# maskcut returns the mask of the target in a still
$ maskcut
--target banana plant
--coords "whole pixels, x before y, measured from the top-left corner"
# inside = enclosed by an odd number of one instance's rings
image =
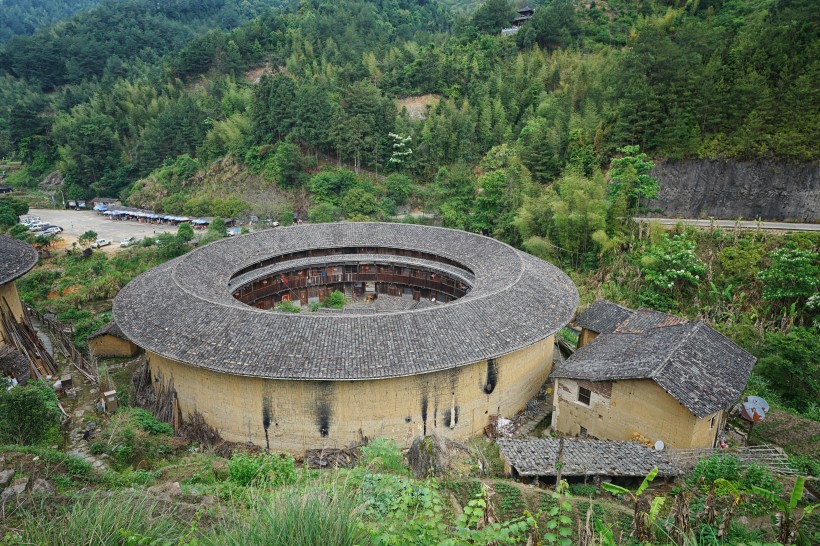
[[[805,507],[799,517],[795,517],[796,508],[803,495],[805,478],[801,476],[796,479],[788,502],[781,499],[776,493],[751,484],[751,491],[771,502],[780,510],[781,514],[779,518],[779,530],[777,538],[778,542],[785,545],[794,544],[799,537],[799,525],[804,518],[809,515],[820,506],[820,504],[812,504]]]
[[[658,467],[654,467],[646,476],[639,487],[634,492],[625,488],[611,483],[605,482],[601,484],[602,488],[611,493],[617,495],[626,495],[630,497],[634,503],[633,524],[633,532],[637,539],[642,542],[648,541],[651,536],[651,528],[662,506],[665,501],[665,497],[655,497],[651,502],[650,508],[648,512],[642,511],[639,507],[639,500],[641,496],[658,474]]]

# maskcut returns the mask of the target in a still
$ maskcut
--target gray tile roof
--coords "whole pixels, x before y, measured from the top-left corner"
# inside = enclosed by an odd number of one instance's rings
[[[88,336],[87,339],[94,339],[106,335],[111,335],[118,338],[128,341],[128,339],[116,323],[116,322],[112,320],[108,323],[99,329]]]
[[[657,451],[636,442],[566,438],[564,442],[562,476],[583,476],[592,475],[642,477],[658,466],[658,476],[675,476],[679,474],[679,470],[665,461]],[[502,455],[509,465],[515,469],[520,476],[555,476],[559,447],[559,439],[501,439],[497,440]]]
[[[3,377],[7,371],[20,382],[18,383],[24,383],[29,379],[30,369],[30,364],[26,356],[10,345],[5,345],[0,348],[0,377]]]
[[[741,397],[756,359],[732,341],[700,321],[692,323],[682,318],[642,308],[618,325],[614,332],[601,334],[592,342],[582,347],[571,357],[556,367],[551,377],[581,379],[596,381],[634,379],[651,379],[698,417],[702,418],[733,405]]]
[[[0,285],[6,284],[20,277],[32,269],[38,260],[38,255],[36,250],[28,244],[6,235],[0,235]]]
[[[607,300],[598,299],[589,307],[579,314],[577,321],[581,327],[598,333],[608,333],[613,332],[619,323],[629,317],[633,312],[632,310]]]
[[[181,362],[231,374],[287,379],[353,380],[405,376],[448,369],[515,352],[553,334],[570,320],[578,303],[578,293],[570,278],[554,266],[487,237],[454,230],[399,224],[369,223],[348,223],[295,226],[264,231],[215,242],[153,269],[130,282],[114,300],[114,318],[126,336],[142,348]],[[233,297],[228,283],[236,272],[276,255],[322,248],[345,248],[359,246],[413,250],[450,258],[474,274],[471,293],[449,304],[388,313],[277,313],[246,306]]]

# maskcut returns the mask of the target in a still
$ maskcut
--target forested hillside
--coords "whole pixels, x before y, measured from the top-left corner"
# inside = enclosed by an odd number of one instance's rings
[[[102,0],[1,0],[0,5],[0,44],[17,35],[29,35],[39,28],[46,26],[71,16],[80,11],[97,5]]]
[[[270,9],[266,1],[226,0],[156,2],[110,2],[0,47],[0,158],[18,162],[2,182],[35,193],[45,176],[56,172],[66,199],[118,196],[128,205],[164,213],[292,222],[371,221],[433,222],[490,236],[559,265],[576,281],[584,306],[600,296],[632,307],[645,306],[707,322],[760,358],[746,393],[763,395],[776,407],[819,421],[820,363],[820,238],[811,233],[776,235],[757,231],[676,229],[672,232],[632,222],[658,193],[651,171],[654,158],[693,158],[804,163],[820,160],[820,13],[812,0],[593,1],[555,0],[535,4],[535,15],[513,36],[500,35],[516,12],[507,0],[442,4],[431,0],[301,0]],[[120,287],[150,262],[134,256],[129,266],[101,255],[78,269],[39,271],[19,283],[28,304],[66,319],[97,319]],[[146,247],[159,246],[156,261],[186,252],[188,238],[146,238]],[[6,197],[0,228],[26,239],[28,230],[15,224],[18,203]],[[801,472],[819,474],[816,452],[791,450]],[[224,236],[218,219],[200,245]]]

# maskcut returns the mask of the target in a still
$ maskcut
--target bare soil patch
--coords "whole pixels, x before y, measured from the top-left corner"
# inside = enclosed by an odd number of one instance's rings
[[[783,448],[789,453],[803,455],[816,459],[820,459],[820,422],[786,412],[779,409],[773,408],[764,421],[755,425],[752,432],[752,441],[756,443],[764,443],[777,445]]]
[[[427,107],[433,108],[441,101],[441,96],[436,94],[429,94],[425,95],[408,97],[396,100],[399,110],[403,107],[407,109],[410,118],[420,120],[425,119],[427,111]]]

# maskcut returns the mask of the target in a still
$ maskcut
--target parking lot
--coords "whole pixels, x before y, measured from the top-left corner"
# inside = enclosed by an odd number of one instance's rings
[[[138,241],[147,236],[160,233],[176,233],[178,227],[161,224],[140,223],[135,221],[115,221],[91,211],[57,210],[50,209],[30,209],[28,215],[39,216],[43,222],[62,227],[64,231],[58,235],[63,241],[62,246],[70,247],[72,243],[77,241],[80,235],[89,230],[93,230],[98,234],[98,238],[103,238],[111,240],[112,244],[102,249],[107,252],[115,252],[120,250],[119,242],[129,237],[135,237]]]

